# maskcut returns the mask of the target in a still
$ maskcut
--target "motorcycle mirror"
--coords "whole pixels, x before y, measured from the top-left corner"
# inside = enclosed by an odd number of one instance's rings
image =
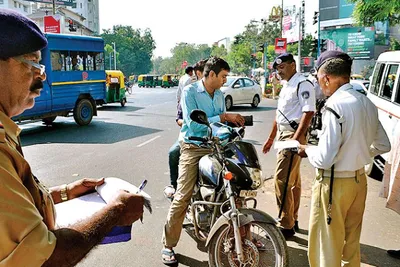
[[[203,110],[197,109],[196,109],[191,112],[190,117],[193,121],[197,122],[197,123],[209,126],[209,124],[208,119],[206,114]]]

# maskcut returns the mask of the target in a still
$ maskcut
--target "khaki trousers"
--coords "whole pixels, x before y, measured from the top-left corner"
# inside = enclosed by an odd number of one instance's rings
[[[181,147],[181,154],[179,162],[179,176],[177,182],[177,189],[170,207],[164,227],[162,242],[167,247],[175,247],[179,241],[182,229],[182,226],[187,208],[190,202],[197,179],[199,170],[198,165],[199,161],[203,156],[211,153],[211,149],[204,149],[192,144],[184,143]]]
[[[365,174],[361,174],[357,171],[354,178],[335,178],[333,186],[332,205],[331,216],[332,220],[330,225],[327,224],[327,209],[329,201],[329,197],[330,177],[322,177],[322,171],[320,170],[313,184],[312,191],[312,202],[309,226],[309,247],[308,256],[311,267],[339,267],[343,266],[350,267],[359,267],[361,258],[360,253],[360,236],[367,192],[367,182]]]
[[[277,160],[277,164],[275,172],[275,192],[277,201],[278,209],[279,210],[283,202],[284,202],[281,218],[280,226],[286,229],[290,229],[294,227],[295,222],[298,218],[298,212],[300,204],[301,192],[301,182],[300,169],[301,157],[286,150],[283,150],[278,153]],[[283,131],[279,133],[278,141],[283,141],[288,140],[294,136],[294,132],[287,131]],[[283,201],[284,194],[288,172],[290,173],[286,195],[285,200]],[[290,159],[293,154],[293,159],[291,169],[289,170]]]

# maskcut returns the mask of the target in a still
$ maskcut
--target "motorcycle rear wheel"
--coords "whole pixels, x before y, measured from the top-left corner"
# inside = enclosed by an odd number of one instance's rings
[[[233,228],[229,225],[222,226],[215,234],[210,242],[208,251],[209,257],[209,267],[223,267],[227,266],[232,267],[267,267],[265,266],[285,267],[289,266],[289,259],[288,250],[285,239],[279,230],[275,225],[259,222],[252,222],[249,229],[252,233],[252,240],[242,240],[246,263],[240,263],[237,259],[236,253],[234,249],[234,240],[230,240],[233,236]],[[233,247],[228,252],[224,252],[227,242],[233,243]]]

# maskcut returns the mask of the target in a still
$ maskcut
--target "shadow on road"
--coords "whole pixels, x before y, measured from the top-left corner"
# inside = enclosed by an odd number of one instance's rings
[[[23,130],[21,136],[23,146],[28,146],[37,144],[54,143],[97,144],[113,144],[118,142],[151,134],[162,131],[161,130],[131,125],[122,124],[103,121],[94,121],[90,124],[83,127],[78,125],[73,122],[62,122],[58,123],[56,122],[51,126],[37,126]]]
[[[144,109],[144,107],[128,106],[123,107],[119,105],[118,106],[114,105],[112,106],[107,105],[96,108],[100,111],[109,111],[126,112],[134,112],[138,110]]]
[[[208,261],[200,261],[184,255],[180,254],[176,254],[179,264],[177,264],[173,266],[180,266],[178,265],[180,264],[192,267],[208,267]]]
[[[379,248],[363,244],[361,244],[361,262],[372,266],[379,266],[392,267],[400,266],[400,260],[389,256],[386,251],[386,250]],[[399,249],[400,245],[399,247],[393,248],[394,249]]]

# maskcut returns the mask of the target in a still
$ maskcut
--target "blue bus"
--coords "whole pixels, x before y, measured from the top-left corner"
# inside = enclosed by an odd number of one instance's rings
[[[42,50],[42,64],[46,66],[46,71],[47,79],[44,83],[44,87],[40,96],[36,98],[34,107],[13,118],[16,121],[32,120],[41,119],[47,124],[52,123],[57,116],[68,116],[72,114],[77,125],[86,125],[91,122],[93,115],[97,115],[97,105],[101,105],[106,103],[106,78],[104,56],[104,42],[102,38],[84,36],[53,34],[45,34],[48,41],[48,46]]]

